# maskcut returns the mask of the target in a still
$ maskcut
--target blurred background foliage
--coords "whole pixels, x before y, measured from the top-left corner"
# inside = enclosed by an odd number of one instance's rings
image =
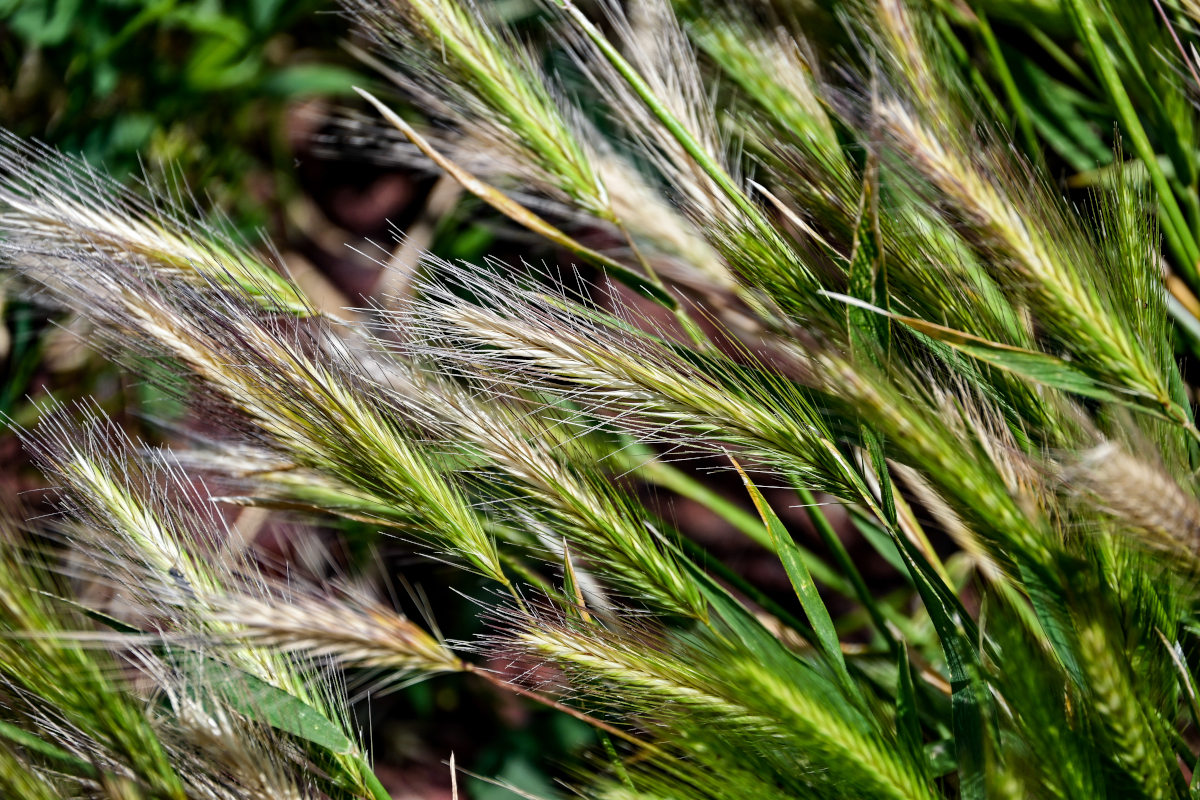
[[[155,175],[153,180],[196,195],[196,204],[251,241],[270,239],[283,247],[305,236],[287,210],[314,230],[322,223],[319,213],[304,213],[308,202],[297,160],[300,144],[325,103],[352,94],[351,85],[371,81],[337,42],[347,27],[327,0],[248,0],[244,2],[153,0],[3,0],[0,4],[0,127],[73,152],[125,182]],[[138,387],[121,387],[121,378],[79,349],[71,335],[52,335],[45,316],[18,298],[5,303],[5,333],[0,349],[5,356],[0,411],[26,423],[32,410],[20,398],[53,387],[61,397],[95,391],[100,398],[114,398],[108,409],[155,400]],[[159,403],[154,414],[170,417],[173,411]]]
[[[126,0],[7,0],[0,4],[0,75],[7,77],[0,89],[0,119],[7,128],[78,153],[122,178],[138,172],[141,162],[168,163],[180,169],[189,186],[199,187],[245,229],[269,222],[258,183],[265,177],[277,183],[276,191],[290,192],[291,158],[281,121],[290,104],[306,97],[341,97],[365,77],[336,46],[342,27],[326,0],[250,0],[235,3]]]

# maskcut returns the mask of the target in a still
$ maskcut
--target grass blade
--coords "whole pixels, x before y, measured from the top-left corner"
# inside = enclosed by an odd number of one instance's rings
[[[743,481],[765,525],[770,533],[777,552],[826,658],[835,669],[845,688],[852,691],[854,685],[846,669],[846,665],[835,626],[791,535],[738,462],[731,459]]]

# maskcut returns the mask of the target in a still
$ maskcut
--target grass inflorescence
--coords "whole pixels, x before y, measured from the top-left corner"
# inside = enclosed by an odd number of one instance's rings
[[[1160,3],[1143,15],[1104,0],[1039,3],[852,0],[823,13],[683,0],[544,4],[542,45],[467,0],[344,0],[371,62],[427,127],[375,91],[360,92],[380,114],[377,141],[450,176],[502,217],[553,245],[541,265],[422,260],[400,296],[376,297],[343,319],[318,310],[273,262],[192,216],[180,197],[126,190],[72,157],[7,136],[0,140],[0,256],[24,292],[89,321],[99,349],[205,415],[205,434],[174,451],[133,440],[94,406],[48,408],[23,439],[59,497],[53,521],[5,522],[0,540],[0,785],[16,797],[387,797],[351,711],[346,681],[387,689],[449,673],[502,688],[593,725],[604,743],[575,771],[581,795],[618,798],[1186,797],[1195,793],[1200,513],[1194,477],[1200,454],[1188,380],[1196,335],[1197,190],[1193,4]],[[236,537],[219,506],[252,506],[363,525],[484,582],[483,632],[459,642],[376,599],[359,575],[311,581]],[[646,484],[701,504],[771,552],[791,592],[771,595],[649,499]],[[727,468],[756,517],[713,490],[689,461]],[[779,497],[805,504],[822,546],[795,539]],[[1010,8],[1029,5],[1054,24],[1036,33]],[[867,566],[891,566],[900,589],[874,587]],[[1112,107],[1103,135],[1083,118]],[[1140,34],[1169,69],[1138,52]]]

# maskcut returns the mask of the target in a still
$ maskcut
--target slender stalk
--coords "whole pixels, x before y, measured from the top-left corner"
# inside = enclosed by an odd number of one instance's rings
[[[373,800],[393,800],[391,793],[386,790],[364,758],[359,758],[357,761],[362,770],[361,774],[368,790],[370,791]]]
[[[867,611],[877,632],[885,641],[890,651],[897,653],[899,646],[879,607],[879,603],[867,585],[861,574],[837,533],[823,512],[815,497],[808,488],[798,485],[794,486],[808,515],[822,540],[831,553],[840,570],[847,576],[853,589],[854,595]]]
[[[1018,89],[999,42],[996,37],[984,12],[980,9],[975,13],[978,21],[977,28],[990,55],[998,77],[1011,105],[1017,128],[1023,140],[1026,153],[1029,158],[1040,161],[1042,151],[1022,95]]]

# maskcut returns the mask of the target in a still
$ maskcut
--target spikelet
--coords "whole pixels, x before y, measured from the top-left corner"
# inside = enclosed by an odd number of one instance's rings
[[[426,532],[441,543],[454,542],[455,552],[484,574],[505,583],[494,544],[457,486],[434,465],[418,443],[413,440],[379,391],[371,391],[370,365],[359,362],[351,349],[315,319],[316,331],[297,327],[288,319],[262,317],[248,296],[223,293],[207,297],[180,283],[167,286],[111,261],[89,262],[86,254],[75,254],[80,264],[75,290],[88,292],[63,294],[80,312],[103,324],[124,347],[137,344],[148,358],[174,357],[197,376],[220,404],[231,405],[245,415],[251,426],[250,435],[290,461],[338,476],[352,491],[398,506],[400,513],[418,514],[433,522]]]
[[[573,47],[592,81],[634,141],[666,179],[672,201],[681,206],[742,285],[741,299],[762,310],[770,307],[753,288],[764,282],[799,290],[815,288],[811,268],[752,198],[749,187],[744,184],[737,159],[729,156],[712,123],[707,96],[699,81],[700,72],[691,46],[686,40],[669,5],[661,0],[647,0],[631,11],[658,28],[651,40],[639,36],[633,21],[613,3],[605,7],[618,39],[615,45],[572,3],[562,3],[564,15],[572,28]],[[626,45],[623,55],[617,45]]]
[[[1114,752],[1120,765],[1134,776],[1148,797],[1165,798],[1176,796],[1170,772],[1175,768],[1174,758],[1167,764],[1157,743],[1160,733],[1145,717],[1128,674],[1129,668],[1113,645],[1101,622],[1096,621],[1079,632],[1079,646],[1089,681],[1088,690],[1095,700],[1097,714],[1115,743]]]
[[[514,632],[513,641],[565,669],[575,684],[593,696],[607,696],[615,705],[668,725],[677,717],[695,713],[697,722],[718,737],[725,735],[741,741],[748,750],[764,746],[777,748],[784,758],[797,758],[819,770],[818,764],[842,766],[840,780],[858,785],[871,796],[915,798],[934,797],[926,779],[903,762],[887,743],[871,740],[871,735],[855,728],[860,723],[839,718],[840,710],[825,697],[809,695],[796,682],[773,673],[770,667],[753,661],[746,653],[689,651],[674,653],[640,637],[633,638],[593,626],[577,629],[545,619],[529,619]]]
[[[713,434],[753,453],[773,453],[799,469],[810,470],[807,459],[820,456],[820,448],[810,446],[821,434],[790,414],[782,415],[765,405],[771,401],[803,408],[804,398],[798,393],[776,401],[764,387],[755,387],[749,379],[740,389],[747,393],[762,392],[745,398],[721,379],[738,377],[738,365],[718,361],[712,364],[715,374],[696,368],[668,350],[610,328],[599,327],[577,318],[564,318],[554,307],[529,307],[509,317],[488,310],[463,305],[433,309],[456,335],[491,351],[480,357],[487,359],[488,367],[512,380],[550,391],[558,380],[573,384],[572,397],[586,400],[594,412],[608,412],[630,422],[640,421],[651,424],[636,429],[658,440],[679,442],[681,434],[693,440]]]
[[[1185,657],[1195,613],[1182,581],[1155,581],[1156,558],[1073,530],[1127,530],[1192,574],[1200,517],[1188,487],[1190,423],[1165,321],[1157,248],[1135,191],[1116,192],[1090,221],[1041,173],[1005,151],[927,22],[945,11],[946,37],[988,30],[961,5],[872,0],[846,5],[857,61],[831,42],[804,42],[795,8],[775,27],[771,9],[730,10],[699,0],[604,3],[605,26],[569,0],[547,7],[551,42],[599,92],[575,98],[487,7],[456,0],[347,0],[395,82],[440,131],[416,149],[469,186],[448,156],[500,186],[477,189],[520,221],[526,204],[595,235],[601,249],[571,248],[594,263],[641,271],[676,315],[663,325],[571,273],[425,262],[405,308],[365,310],[369,325],[323,319],[267,264],[155,199],[144,205],[76,163],[9,141],[0,160],[0,255],[97,326],[110,353],[177,366],[196,405],[221,421],[219,440],[181,462],[128,440],[93,415],[82,431],[54,416],[30,439],[64,491],[62,539],[84,551],[77,577],[104,580],[155,637],[122,648],[143,692],[112,682],[80,648],[64,647],[43,675],[29,668],[52,653],[43,637],[0,637],[0,692],[20,729],[53,741],[103,774],[79,785],[96,795],[211,798],[380,794],[355,745],[308,764],[307,750],[219,692],[187,659],[214,660],[264,681],[348,728],[337,675],[363,668],[385,683],[450,671],[507,682],[401,615],[351,593],[267,582],[239,546],[220,553],[224,521],[192,502],[182,464],[224,474],[225,500],[340,515],[400,532],[509,589],[519,610],[495,606],[478,650],[526,672],[508,685],[640,748],[630,765],[611,750],[607,795],[637,797],[979,797],[991,791],[1089,798],[1099,787],[1163,798],[1185,791],[1174,756],[1189,739],[1179,704],[1195,694]],[[766,615],[703,573],[713,562],[684,555],[602,461],[629,440],[653,443],[656,457],[727,456],[849,503],[870,543],[893,561],[926,609],[910,617],[841,551],[837,563],[876,627],[826,661],[778,647],[806,626],[758,625]],[[0,621],[5,631],[58,631],[43,600],[0,568]],[[829,621],[803,552],[767,514],[771,541],[812,627]],[[919,530],[930,514],[976,559],[941,559]],[[0,753],[0,778],[40,793],[44,765],[10,767]],[[580,588],[573,558],[608,591],[601,609]],[[570,608],[542,612],[527,586]],[[559,245],[575,241],[548,225],[529,225]],[[1139,456],[1102,442],[1150,441]],[[83,689],[112,706],[98,721]],[[563,569],[562,590],[538,571]]]
[[[968,138],[969,116],[960,106],[961,89],[941,79],[930,44],[903,0],[879,0],[876,7],[882,41],[877,51],[885,55],[891,76],[901,88],[898,96],[884,94],[873,103],[873,116],[880,130],[894,140],[896,157],[910,163],[937,191],[927,199],[943,202],[972,233],[977,246],[993,257],[986,261],[999,284],[1021,289],[1039,319],[1100,376],[1163,410],[1169,417],[1187,427],[1185,415],[1174,404],[1159,364],[1134,333],[1128,310],[1113,297],[1112,289],[1121,279],[1106,280],[1100,268],[1089,274],[1095,248],[1061,200],[1028,175],[1031,169],[984,142]],[[1144,270],[1144,258],[1141,262],[1116,266],[1116,270]],[[1143,306],[1138,314],[1160,313]]]
[[[299,755],[287,740],[236,711],[211,688],[193,681],[185,683],[165,665],[143,654],[140,664],[145,674],[151,677],[170,711],[156,720],[161,736],[172,752],[173,759],[188,782],[190,794],[216,800],[266,800],[271,797],[286,800],[307,800],[317,795],[305,779],[294,774]]]
[[[80,621],[52,599],[53,584],[45,573],[46,559],[33,550],[23,549],[16,525],[5,510],[0,515],[0,632],[0,692],[5,698],[5,722],[39,740],[49,742],[83,762],[97,767],[101,775],[117,782],[132,781],[161,796],[181,800],[185,795],[184,782],[144,712],[144,702],[113,676],[115,663],[104,655],[90,652],[63,635]],[[30,788],[36,793],[36,774],[63,769],[62,762],[39,762],[27,748],[19,757],[25,769],[4,779],[35,784]],[[95,780],[97,775],[74,776]]]
[[[420,379],[423,396],[410,405],[422,410],[416,416],[450,448],[460,448],[496,467],[511,480],[513,489],[534,502],[526,506],[530,514],[548,513],[550,538],[565,537],[575,548],[595,563],[598,573],[621,584],[624,590],[646,597],[676,613],[704,620],[707,607],[688,577],[657,536],[643,509],[612,485],[608,478],[586,467],[593,455],[572,436],[570,418],[556,418],[540,404],[522,402],[519,396],[503,399],[511,390],[480,375],[462,374],[458,377],[476,379],[470,390],[430,375]],[[528,518],[514,520],[519,528],[530,524]],[[480,402],[479,395],[493,396],[492,402]],[[400,324],[399,329],[411,334],[411,326]],[[428,350],[430,341],[417,344]]]
[[[91,559],[94,576],[116,587],[161,629],[173,636],[196,637],[200,640],[230,636],[237,626],[219,618],[232,593],[246,592],[252,597],[265,591],[251,565],[239,556],[224,560],[204,558],[203,547],[221,535],[224,523],[211,507],[186,506],[187,482],[165,453],[138,456],[139,448],[116,427],[94,412],[87,413],[83,427],[74,429],[61,410],[46,421],[37,438],[27,436],[45,465],[66,483],[62,507],[84,524],[75,542]],[[223,649],[220,661],[288,694],[324,716],[337,720],[339,703],[334,687],[294,668],[280,651],[244,646]],[[365,786],[370,774],[347,731],[348,750],[332,754],[331,767],[335,779],[353,786]],[[208,669],[184,670],[201,681],[210,680]],[[154,672],[153,662],[144,661],[150,674]],[[345,720],[330,723],[346,727]]]
[[[242,594],[227,596],[216,616],[232,628],[230,638],[280,652],[302,654],[307,658],[329,662],[345,667],[358,667],[387,671],[393,680],[412,674],[428,675],[464,670],[463,662],[442,643],[408,619],[373,603],[344,597],[308,597],[293,593],[285,598],[268,596],[258,597]]]
[[[404,0],[392,4],[371,0],[345,0],[346,13],[358,22],[360,31],[401,70],[390,74],[422,102],[448,116],[469,116],[472,134],[489,140],[525,171],[535,167],[545,185],[554,186],[593,213],[605,214],[609,206],[604,187],[593,168],[590,149],[561,111],[528,54],[482,16],[477,8],[448,0]]]
[[[1120,525],[1137,533],[1136,542],[1143,547],[1168,553],[1173,557],[1165,562],[1189,577],[1200,570],[1200,503],[1159,467],[1133,455],[1111,440],[1082,453],[1062,471],[1067,490],[1086,497],[1097,504],[1095,508],[1113,517]]]
[[[177,208],[179,201],[168,196],[140,197],[78,159],[70,158],[48,147],[26,142],[0,131],[0,231],[5,234],[0,250],[6,258],[29,264],[43,279],[54,280],[54,268],[80,251],[110,259],[139,261],[203,285],[207,282],[238,286],[260,300],[265,308],[304,316],[313,313],[298,291],[266,262],[255,256],[215,226],[199,227]]]
[[[736,449],[761,467],[780,469],[811,485],[844,498],[874,503],[856,469],[837,447],[833,436],[805,390],[762,364],[742,365],[725,358],[687,359],[655,337],[631,332],[629,323],[601,315],[566,298],[547,301],[497,279],[487,290],[488,309],[466,303],[451,293],[429,290],[444,301],[421,304],[408,325],[425,357],[458,372],[460,360],[523,388],[560,395],[635,436],[676,448],[712,449],[717,442]],[[803,376],[822,390],[848,399],[902,450],[904,462],[932,472],[961,513],[987,520],[1001,533],[993,545],[1019,543],[1038,552],[1044,545],[1042,534],[997,481],[996,465],[961,447],[961,433],[933,422],[934,415],[943,414],[936,396],[923,401],[918,376],[881,376],[848,361],[835,350],[804,351],[792,344],[796,358],[809,358]],[[439,346],[441,340],[456,342],[455,346]]]

